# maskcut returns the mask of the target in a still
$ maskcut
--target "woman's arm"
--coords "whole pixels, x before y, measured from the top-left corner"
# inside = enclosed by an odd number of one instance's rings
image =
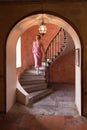
[[[45,59],[45,49],[42,43],[41,45],[43,53],[43,59]]]
[[[45,49],[43,45],[44,44],[41,44],[43,53],[45,54]]]
[[[34,45],[35,43],[33,41],[32,52],[34,51]]]

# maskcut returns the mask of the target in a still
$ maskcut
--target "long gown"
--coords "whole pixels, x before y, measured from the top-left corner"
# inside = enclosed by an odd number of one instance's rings
[[[35,64],[35,68],[39,68],[41,66],[42,60],[42,56],[41,43],[34,42],[33,45],[33,51]]]

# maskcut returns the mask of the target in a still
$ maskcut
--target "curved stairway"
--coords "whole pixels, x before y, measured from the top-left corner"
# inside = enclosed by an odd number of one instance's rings
[[[53,64],[55,60],[61,56],[62,56],[68,53],[74,48],[73,45],[72,39],[70,38],[69,40],[68,36],[69,37],[67,33],[64,29],[60,28],[60,29],[56,35],[50,43],[46,51],[45,58],[45,62],[42,62],[42,66],[40,68],[39,75],[37,75],[36,71],[33,65],[28,69],[24,71],[22,75],[21,75],[19,80],[20,84],[25,91],[26,92],[29,94],[28,97],[28,103],[30,103],[30,104],[42,99],[43,98],[47,96],[53,92],[54,91],[53,88],[50,87],[50,78],[49,71],[51,64]],[[63,40],[61,41],[59,40],[60,38],[61,31],[63,34]]]
[[[29,94],[29,102],[30,104],[35,102],[45,97],[51,93],[52,93],[52,89],[49,89],[47,86],[47,84],[45,76],[45,63],[43,62],[41,67],[40,68],[39,73],[38,75],[33,65],[28,69],[24,71],[24,72],[20,77],[19,81],[24,90],[28,92]]]

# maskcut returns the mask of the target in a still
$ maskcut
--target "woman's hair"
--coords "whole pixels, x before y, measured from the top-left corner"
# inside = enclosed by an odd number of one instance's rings
[[[37,36],[39,40],[41,39],[41,35],[37,34],[36,36]]]

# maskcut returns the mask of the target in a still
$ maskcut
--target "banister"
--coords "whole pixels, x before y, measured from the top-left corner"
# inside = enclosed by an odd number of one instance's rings
[[[45,56],[47,52],[49,48],[49,46],[50,46],[52,42],[60,32],[62,28],[60,28],[58,32],[50,42],[46,50],[45,54]]]
[[[46,66],[48,64],[47,74],[48,80],[47,78],[48,86],[52,86],[50,84],[50,66],[49,66],[52,62],[53,64],[53,62],[61,51],[65,43],[65,38],[66,40],[65,35],[65,30],[61,27],[57,33],[54,37],[50,42],[46,50],[45,55],[45,60]]]

